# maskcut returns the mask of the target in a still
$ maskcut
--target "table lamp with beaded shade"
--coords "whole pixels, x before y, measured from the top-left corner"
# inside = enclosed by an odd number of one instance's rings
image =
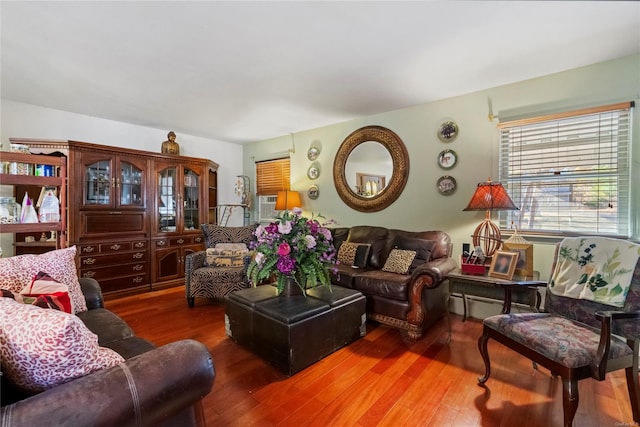
[[[485,220],[478,225],[472,235],[473,243],[474,247],[481,247],[486,257],[491,257],[502,245],[502,237],[498,225],[491,221],[491,211],[506,210],[519,210],[510,198],[502,184],[497,182],[492,182],[490,177],[488,181],[479,183],[468,205],[463,211],[485,211],[486,215]]]

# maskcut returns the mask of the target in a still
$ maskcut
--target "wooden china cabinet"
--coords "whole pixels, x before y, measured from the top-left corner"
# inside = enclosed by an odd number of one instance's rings
[[[59,152],[68,157],[68,237],[69,245],[76,245],[78,249],[78,273],[80,277],[92,277],[99,281],[106,296],[130,294],[184,284],[184,260],[187,254],[205,248],[200,225],[208,221],[208,211],[216,206],[217,200],[211,200],[210,181],[217,179],[217,164],[207,159],[171,155],[72,141],[11,139],[11,142],[28,145],[32,153],[48,154]]]

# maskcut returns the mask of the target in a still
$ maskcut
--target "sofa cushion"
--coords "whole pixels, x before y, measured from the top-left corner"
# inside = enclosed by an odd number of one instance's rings
[[[437,242],[432,240],[428,240],[401,235],[398,235],[394,240],[394,248],[396,248],[404,250],[415,251],[416,255],[409,268],[408,273],[410,274],[420,265],[431,260],[431,254],[434,247],[436,246]]]
[[[401,301],[408,301],[408,289],[411,278],[411,275],[404,275],[378,270],[370,270],[368,271],[363,271],[354,278],[353,288],[361,292],[366,295],[376,295]]]
[[[131,337],[134,335],[133,331],[127,323],[114,313],[104,308],[96,308],[77,314],[78,318],[82,321],[89,330],[98,336],[98,341],[101,346],[109,347],[109,343]]]
[[[76,247],[73,247],[51,251],[40,255],[30,254],[22,255],[6,258],[0,258],[0,288],[7,289],[17,293],[30,284],[35,276],[40,272],[45,272],[54,279],[68,287],[73,311],[75,313],[86,311],[86,303],[79,284],[75,265]]]
[[[359,268],[348,265],[342,264],[336,264],[330,271],[332,279],[332,283],[336,284],[343,287],[352,288],[355,276],[363,272]]]
[[[388,235],[388,231],[386,228],[374,226],[355,226],[350,229],[347,241],[355,243],[367,243],[371,244],[370,256],[368,266],[375,269],[381,269],[388,254],[386,246],[386,240]]]
[[[368,263],[371,245],[367,243],[361,243],[343,242],[339,248],[337,258],[339,263],[360,268],[365,268]]]
[[[416,251],[397,249],[393,249],[390,253],[382,269],[383,271],[395,273],[400,274],[407,274],[408,271],[413,262],[416,257]]]
[[[26,390],[38,392],[86,375],[95,371],[117,365],[124,360],[119,354],[110,349],[99,346],[97,336],[90,331],[76,315],[54,310],[47,310],[31,305],[21,304],[10,298],[0,298],[0,343],[0,353],[3,368],[10,382]]]

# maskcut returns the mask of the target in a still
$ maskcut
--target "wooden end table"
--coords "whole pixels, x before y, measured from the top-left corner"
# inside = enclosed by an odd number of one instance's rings
[[[526,304],[535,312],[539,311],[541,300],[541,296],[537,288],[547,286],[547,281],[540,280],[539,276],[539,272],[534,272],[533,276],[526,277],[520,276],[514,276],[511,280],[507,280],[499,278],[491,277],[486,274],[482,275],[474,275],[462,273],[460,269],[456,269],[448,274],[450,290],[450,296],[462,297],[463,303],[463,321],[467,320],[467,295],[471,295],[494,300],[502,301],[502,314],[510,313],[512,303]]]

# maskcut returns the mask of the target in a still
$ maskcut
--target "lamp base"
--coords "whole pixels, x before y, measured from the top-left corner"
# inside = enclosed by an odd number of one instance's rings
[[[484,256],[488,259],[498,250],[502,247],[502,242],[501,233],[499,227],[488,218],[487,218],[477,226],[471,237],[473,242],[474,247],[479,246],[483,251]]]

